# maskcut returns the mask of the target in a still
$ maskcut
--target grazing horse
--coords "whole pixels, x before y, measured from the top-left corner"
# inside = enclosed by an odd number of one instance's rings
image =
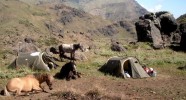
[[[74,60],[75,52],[75,51],[79,49],[83,52],[84,51],[83,46],[79,43],[77,44],[65,44],[59,45],[59,56],[62,62],[62,58],[64,57],[64,53],[70,53],[71,60]]]
[[[53,76],[48,74],[44,74],[36,73],[37,74],[26,75],[28,76],[18,78],[14,78],[10,79],[4,89],[4,95],[6,96],[10,96],[10,93],[8,92],[17,93],[14,95],[24,95],[20,92],[24,92],[28,95],[29,92],[39,92],[44,91],[43,87],[41,87],[41,84],[44,82],[46,82],[50,90],[52,90],[52,81],[54,80]]]

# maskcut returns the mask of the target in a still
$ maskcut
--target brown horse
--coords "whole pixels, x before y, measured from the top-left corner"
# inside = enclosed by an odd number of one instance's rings
[[[41,84],[44,82],[46,82],[50,90],[52,90],[52,82],[54,79],[52,75],[46,74],[42,74],[38,73],[36,74],[28,75],[24,77],[17,78],[13,78],[9,80],[5,88],[4,89],[4,95],[6,96],[10,96],[10,93],[8,92],[12,92],[17,94],[15,95],[22,95],[21,91],[22,92],[24,92],[28,95],[29,92],[39,92],[44,91],[43,87],[41,87]]]

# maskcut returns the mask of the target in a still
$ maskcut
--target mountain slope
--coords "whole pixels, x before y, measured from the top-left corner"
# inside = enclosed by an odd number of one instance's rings
[[[55,45],[59,43],[75,42],[84,41],[87,43],[91,43],[86,41],[91,41],[94,37],[103,38],[108,36],[119,35],[125,36],[125,35],[129,33],[125,31],[125,29],[119,26],[113,24],[111,21],[105,20],[100,17],[96,17],[86,13],[86,12],[69,7],[62,4],[41,4],[37,6],[35,5],[28,4],[20,1],[14,0],[4,0],[0,1],[0,31],[1,36],[0,39],[0,47],[7,46],[4,48],[12,48],[8,50],[10,50],[15,47],[16,49],[17,47],[19,42],[23,42],[24,38],[29,37],[33,38],[36,42],[37,44],[40,48],[44,48],[46,46]]]
[[[65,4],[66,5],[77,9],[84,10],[84,11],[89,13],[93,15],[98,15],[103,17],[104,18],[109,19],[113,21],[133,20],[134,20],[138,18],[138,17],[147,13],[149,12],[145,9],[134,0],[55,0],[55,1],[56,2]],[[34,4],[40,4],[44,2],[55,2],[53,1],[51,0],[38,0],[40,1],[34,0],[20,0],[22,1],[31,3],[32,2]]]
[[[182,23],[186,23],[186,14],[181,15],[178,19],[177,17],[177,21],[180,25]]]
[[[134,0],[68,0],[64,1],[61,1],[67,5],[77,8],[82,9],[85,11],[90,13],[94,15],[99,15],[103,17],[104,18],[109,19],[114,21],[131,20],[137,19],[138,17],[147,13],[147,10],[145,9],[141,6]]]

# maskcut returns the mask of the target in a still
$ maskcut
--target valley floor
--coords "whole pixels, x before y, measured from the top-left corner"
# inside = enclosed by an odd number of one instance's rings
[[[153,100],[182,100],[186,99],[186,91],[185,86],[186,82],[186,78],[185,76],[177,75],[179,76],[174,76],[167,74],[163,74],[160,70],[157,76],[157,77],[148,78],[144,79],[126,79],[126,80],[109,76],[90,76],[85,74],[82,78],[79,78],[75,80],[71,80],[69,81],[56,79],[54,83],[53,90],[49,90],[45,83],[43,84],[45,88],[48,93],[44,93],[32,94],[29,96],[8,97],[0,96],[0,100],[9,100],[13,99],[18,100],[49,100],[56,100],[60,99],[71,100],[101,100]],[[1,87],[0,87],[1,90],[3,88]]]

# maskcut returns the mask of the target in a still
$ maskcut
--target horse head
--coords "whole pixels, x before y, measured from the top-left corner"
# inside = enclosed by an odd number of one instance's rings
[[[53,47],[50,48],[50,52],[52,52],[54,54],[59,54],[59,50],[57,48]]]
[[[39,82],[40,84],[44,82],[46,82],[46,83],[48,86],[50,90],[54,89],[52,87],[52,83],[54,79],[55,78],[51,75],[46,73],[43,74],[39,73],[35,73],[34,76]]]
[[[51,91],[53,88],[52,87],[52,83],[54,79],[54,77],[52,75],[48,74],[47,74],[44,76],[45,78],[46,83]]]
[[[83,53],[85,50],[83,44],[79,43],[78,44],[74,44],[74,47],[81,50]]]

